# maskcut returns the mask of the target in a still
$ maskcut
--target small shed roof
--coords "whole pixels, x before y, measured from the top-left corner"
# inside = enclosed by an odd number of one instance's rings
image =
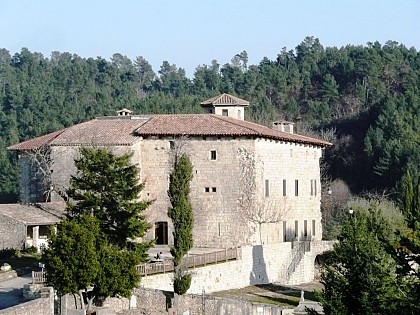
[[[56,224],[60,222],[64,217],[64,212],[66,206],[64,202],[53,202],[49,203],[27,204],[0,204],[0,214],[14,220],[22,223],[26,225],[47,225]]]

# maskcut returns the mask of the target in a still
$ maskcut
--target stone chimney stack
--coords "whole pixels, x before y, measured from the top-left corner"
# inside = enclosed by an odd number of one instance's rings
[[[286,121],[276,121],[272,123],[272,127],[273,129],[278,131],[285,132],[292,134],[294,133],[293,127],[294,123]]]

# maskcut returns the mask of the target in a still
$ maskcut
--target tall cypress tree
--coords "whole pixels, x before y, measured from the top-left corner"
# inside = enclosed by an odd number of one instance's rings
[[[174,237],[174,245],[171,249],[171,254],[173,255],[175,265],[179,265],[184,255],[192,248],[193,244],[192,232],[193,224],[193,215],[191,203],[189,198],[190,182],[193,176],[193,168],[188,156],[185,154],[176,159],[173,172],[170,175],[170,181],[168,193],[172,207],[168,209],[168,215],[172,220],[174,227],[173,235]]]
[[[185,266],[181,266],[182,259],[185,255],[193,246],[192,230],[194,221],[191,203],[189,198],[190,182],[193,176],[193,169],[189,157],[183,153],[180,157],[176,157],[173,171],[170,175],[170,183],[168,193],[172,207],[168,209],[168,215],[172,220],[174,227],[173,235],[174,237],[174,244],[171,248],[171,253],[173,257],[175,266],[174,283],[174,292],[181,295],[186,293],[191,283],[191,274],[185,272]]]

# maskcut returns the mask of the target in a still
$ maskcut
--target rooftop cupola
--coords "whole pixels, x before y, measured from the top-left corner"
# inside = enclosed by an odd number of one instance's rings
[[[201,102],[201,106],[210,114],[214,114],[218,115],[231,117],[237,119],[244,120],[244,109],[249,106],[249,102],[229,94],[224,93],[224,94],[214,97],[205,101]]]
[[[126,108],[123,108],[123,109],[116,111],[118,117],[119,116],[130,116],[132,113],[132,111]]]

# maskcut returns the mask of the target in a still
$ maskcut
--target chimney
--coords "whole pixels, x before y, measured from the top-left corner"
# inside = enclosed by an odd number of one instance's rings
[[[286,121],[276,121],[272,123],[272,129],[283,132],[286,132],[292,134],[294,133],[293,128],[294,123]]]

